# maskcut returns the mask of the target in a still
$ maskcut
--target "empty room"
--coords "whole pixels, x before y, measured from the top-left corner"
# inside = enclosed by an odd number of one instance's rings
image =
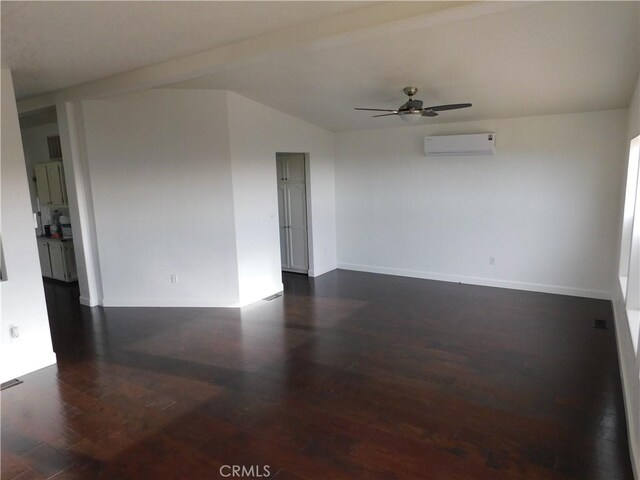
[[[255,1],[1,1],[0,337],[1,479],[245,479],[640,480],[640,3],[636,1],[505,2]]]

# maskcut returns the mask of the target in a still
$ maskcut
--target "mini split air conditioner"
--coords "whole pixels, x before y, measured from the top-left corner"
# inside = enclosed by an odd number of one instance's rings
[[[493,155],[495,152],[495,139],[496,135],[493,133],[484,133],[482,134],[450,135],[442,136],[431,136],[425,137],[424,146],[426,156],[456,156],[479,155]]]

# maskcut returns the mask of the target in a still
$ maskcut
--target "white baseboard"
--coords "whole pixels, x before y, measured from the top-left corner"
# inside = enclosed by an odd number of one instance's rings
[[[107,307],[155,307],[170,308],[175,307],[179,308],[188,307],[194,307],[198,308],[202,307],[213,308],[234,308],[238,307],[238,303],[237,299],[227,302],[213,302],[207,299],[130,299],[105,297],[102,302],[102,306]]]
[[[85,306],[92,307],[98,306],[101,304],[100,303],[96,301],[92,301],[91,299],[86,297],[80,296],[79,298],[79,302],[80,304]]]
[[[592,290],[553,285],[541,284],[467,276],[401,269],[386,267],[363,265],[344,263],[338,263],[338,268],[342,269],[399,276],[441,281],[520,290],[537,292],[558,294],[592,298],[611,300],[611,293],[607,291]]]
[[[335,265],[331,265],[333,266],[330,266],[315,268],[313,270],[309,270],[309,276],[312,277],[318,277],[336,269],[338,267]]]

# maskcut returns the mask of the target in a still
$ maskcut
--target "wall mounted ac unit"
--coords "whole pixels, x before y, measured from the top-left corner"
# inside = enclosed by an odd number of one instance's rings
[[[424,146],[426,156],[452,156],[475,155],[493,155],[495,152],[495,141],[496,135],[493,133],[484,133],[482,134],[448,135],[442,136],[431,136],[425,137]]]

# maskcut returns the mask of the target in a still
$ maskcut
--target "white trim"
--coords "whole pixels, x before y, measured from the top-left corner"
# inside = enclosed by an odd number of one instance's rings
[[[237,308],[240,303],[236,300],[227,303],[215,302],[205,299],[169,299],[165,298],[149,299],[137,299],[110,297],[105,297],[102,302],[102,306],[107,307],[164,307],[168,308],[177,307],[194,307],[217,308]]]
[[[308,274],[312,270],[307,269],[303,269],[287,268],[282,267],[281,270],[285,272],[295,273]]]
[[[92,303],[91,299],[87,298],[89,297],[80,296],[79,298],[79,302],[80,304],[85,306],[92,307],[99,305],[99,303]]]
[[[372,266],[342,263],[338,263],[338,268],[342,269],[366,272],[442,281],[511,289],[585,297],[610,300],[611,296],[610,292],[597,290],[583,289],[563,286],[531,283],[524,282],[457,275],[432,272],[418,271],[377,266]]]
[[[308,152],[303,153],[304,157],[305,179],[305,198],[306,206],[305,204],[307,224],[306,228],[307,242],[307,271],[298,273],[306,273],[308,276],[315,268],[315,257],[313,239],[312,199],[311,182],[310,178],[311,176],[311,168],[310,153]]]
[[[629,446],[629,451],[631,463],[635,479],[640,479],[640,445],[637,444],[633,433],[640,419],[635,417],[639,414],[635,410],[631,395],[632,389],[637,388],[638,380],[633,378],[634,372],[637,376],[637,367],[634,365],[629,366],[627,360],[627,356],[623,350],[623,342],[631,343],[629,325],[621,295],[612,301],[615,326],[617,351],[620,367],[620,373],[626,417],[627,434]],[[631,372],[632,378],[628,377]],[[635,359],[633,352],[631,356]],[[623,332],[627,333],[626,338]]]
[[[337,268],[334,264],[333,266],[329,266],[325,267],[317,268],[313,270],[309,270],[309,273],[308,273],[310,277],[318,277],[334,270]]]
[[[310,185],[310,152],[281,151],[276,151],[275,156],[276,165],[278,164],[278,156],[304,155],[304,169],[305,201],[306,230],[307,244],[307,269],[300,269],[281,266],[281,270],[287,272],[306,274],[312,276],[311,273],[314,269],[313,227],[312,214],[311,183]],[[280,211],[278,211],[278,236],[279,242],[281,241],[280,236]],[[278,245],[278,255],[280,258],[280,243]],[[277,182],[275,188],[279,188]],[[282,257],[279,264],[282,265]]]

